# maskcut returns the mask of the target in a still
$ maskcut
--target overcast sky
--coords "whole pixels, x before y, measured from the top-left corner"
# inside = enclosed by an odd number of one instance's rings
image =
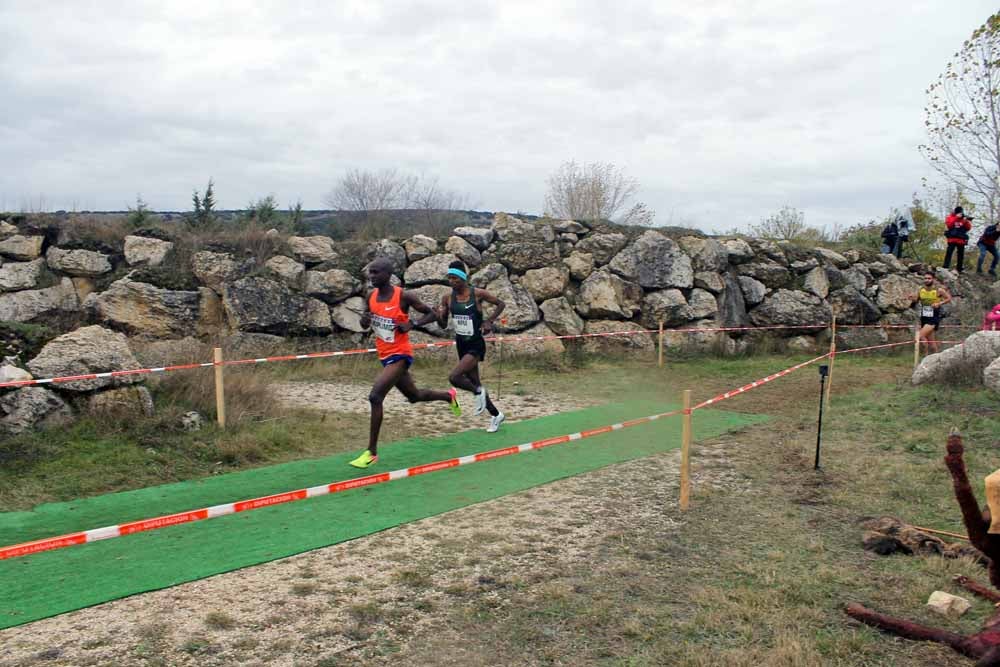
[[[712,231],[747,225],[789,204],[803,211],[810,225],[855,224],[903,204],[931,172],[915,148],[923,139],[924,93],[965,39],[996,10],[995,1],[823,0],[596,2],[357,1],[109,2],[0,0],[0,209],[116,210],[133,203],[138,192],[154,210],[189,210],[191,193],[213,177],[220,208],[242,208],[249,201],[272,193],[283,206],[300,198],[306,208],[325,208],[324,196],[344,170],[386,168],[438,176],[441,184],[467,194],[478,210],[543,212],[546,177],[565,160],[614,162],[641,182],[641,198],[657,213],[657,224],[688,224]]]

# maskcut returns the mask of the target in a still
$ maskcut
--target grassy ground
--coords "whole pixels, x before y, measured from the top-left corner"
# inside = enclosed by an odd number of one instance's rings
[[[410,592],[390,603],[357,599],[357,582],[323,592],[360,619],[351,628],[353,649],[295,664],[351,665],[357,664],[694,665],[960,665],[969,663],[941,647],[893,639],[852,622],[841,611],[849,600],[962,633],[975,631],[993,608],[976,600],[971,612],[957,622],[933,616],[922,606],[933,589],[956,592],[949,579],[960,572],[985,581],[985,572],[974,563],[925,557],[877,557],[860,549],[861,520],[887,513],[919,525],[964,532],[942,460],[948,428],[961,428],[973,485],[996,467],[1000,410],[995,393],[962,387],[911,388],[908,357],[841,356],[836,359],[833,398],[825,420],[821,471],[812,470],[819,382],[814,365],[721,404],[719,408],[773,415],[773,421],[694,448],[695,484],[691,511],[680,515],[663,491],[676,477],[651,465],[617,466],[607,474],[595,473],[567,488],[597,510],[594,516],[540,510],[522,523],[516,539],[497,540],[485,524],[474,544],[439,539],[434,549],[390,565],[395,583]],[[241,422],[232,432],[183,435],[154,427],[81,425],[68,433],[0,445],[0,455],[15,463],[0,471],[0,499],[8,509],[49,499],[208,474],[221,467],[228,469],[354,448],[367,427],[365,415],[273,415]],[[504,366],[503,391],[539,393],[557,401],[561,394],[620,401],[636,395],[660,395],[673,402],[686,387],[699,400],[793,364],[796,358],[770,356],[745,359],[670,359],[663,370],[644,360],[594,359]],[[367,380],[371,366],[315,365],[275,368],[273,378],[335,376]],[[568,539],[584,525],[600,525],[601,537],[575,557],[567,552]],[[452,576],[446,563],[477,566],[477,577]],[[403,435],[406,424],[387,424],[386,440]],[[427,362],[417,372],[434,378],[443,368]],[[257,453],[224,460],[223,448]],[[496,368],[486,370],[487,385],[496,386]],[[523,565],[511,570],[511,556]]]

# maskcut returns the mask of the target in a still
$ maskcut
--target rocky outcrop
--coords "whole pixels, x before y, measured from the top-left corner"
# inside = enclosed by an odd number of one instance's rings
[[[540,302],[555,298],[563,295],[569,283],[570,277],[569,271],[563,266],[545,268],[527,270],[521,280],[521,285],[529,292],[536,302]]]
[[[418,234],[406,240],[403,244],[407,259],[411,263],[424,259],[438,253],[438,242],[434,239],[427,236]]]
[[[45,260],[40,258],[29,262],[8,262],[0,266],[0,292],[16,291],[36,288],[38,284],[46,265]]]
[[[829,325],[832,320],[832,313],[829,304],[814,295],[803,292],[779,289],[767,297],[751,314],[751,320],[754,325],[760,327],[786,327],[782,329],[775,329],[775,334],[789,336],[804,333],[816,333],[818,329]]]
[[[641,287],[635,283],[628,281],[606,270],[599,270],[591,274],[581,285],[579,297],[575,307],[579,314],[588,319],[629,319],[640,310],[640,305],[643,295]]]
[[[482,257],[480,251],[474,246],[462,237],[456,236],[450,236],[445,245],[445,251],[456,256],[470,268],[478,266],[482,263]]]
[[[6,238],[0,241],[0,256],[19,261],[30,261],[40,257],[45,238],[41,236],[29,236],[15,235]]]
[[[124,238],[124,256],[127,263],[134,266],[139,265],[154,267],[162,264],[174,249],[174,243],[160,239],[129,235]]]
[[[27,290],[4,294],[0,294],[0,321],[23,322],[31,322],[43,316],[74,312],[79,309],[80,303],[75,289],[72,280],[64,277],[59,284],[52,287],[35,290]]]
[[[27,363],[27,369],[36,378],[75,376],[121,370],[129,370],[141,367],[129,347],[125,335],[95,325],[81,328],[56,338],[44,346],[38,355]],[[112,386],[126,385],[139,382],[143,379],[141,375],[118,376],[62,382],[57,385],[60,391],[85,392]]]
[[[267,271],[282,282],[291,287],[299,287],[305,270],[306,266],[288,257],[279,255],[268,259],[264,266]]]
[[[202,298],[198,291],[179,291],[162,289],[146,283],[135,282],[125,278],[114,283],[105,291],[95,296],[88,302],[96,318],[114,328],[154,338],[181,338],[189,335],[197,329]]]
[[[230,326],[239,331],[277,334],[282,335],[311,334],[329,334],[332,330],[332,323],[328,306],[321,301],[294,292],[282,283],[259,277],[248,277],[223,286],[223,305]]]
[[[558,335],[578,335],[584,331],[584,321],[579,316],[565,297],[560,297],[550,299],[541,303],[540,308],[546,323],[553,332]]]
[[[410,265],[402,276],[407,287],[415,287],[430,284],[447,284],[447,273],[450,263],[459,259],[453,254],[447,253],[432,256],[418,261]]]
[[[501,276],[488,284],[486,290],[506,303],[506,307],[501,317],[501,321],[496,325],[496,330],[500,332],[510,332],[523,330],[533,325],[539,321],[541,313],[534,299],[527,289],[519,285],[513,285],[506,276]]]
[[[253,259],[235,259],[232,254],[209,251],[201,251],[194,254],[192,258],[192,270],[196,278],[204,285],[221,293],[223,283],[236,280],[250,272],[254,265]]]
[[[112,266],[107,255],[94,251],[79,249],[66,250],[55,247],[50,247],[46,254],[46,260],[48,265],[52,270],[64,273],[71,276],[96,277],[112,271]]]
[[[315,236],[305,237],[291,236],[287,242],[288,246],[295,258],[306,264],[315,264],[326,262],[335,261],[338,255],[334,249],[332,239],[324,236]]]
[[[574,248],[578,252],[591,254],[595,266],[604,266],[627,245],[628,239],[622,234],[614,233],[612,234],[596,234],[589,236],[578,243]]]
[[[337,303],[357,294],[361,288],[361,283],[348,272],[340,269],[331,269],[327,271],[306,271],[302,278],[302,292],[331,304]]]
[[[32,386],[19,389],[0,396],[0,433],[8,435],[16,435],[27,431],[58,427],[69,423],[73,418],[73,412],[67,403],[54,392],[42,387]]]
[[[454,235],[463,239],[479,251],[483,251],[487,249],[493,241],[494,235],[493,230],[489,228],[469,227],[459,227],[453,230]]]
[[[984,372],[1000,358],[1000,331],[979,331],[967,337],[962,345],[957,345],[934,354],[930,354],[922,359],[912,377],[912,383],[916,385],[931,383],[953,382],[973,379],[979,381],[983,378]]]
[[[627,280],[637,283],[645,289],[682,288],[689,288],[693,286],[694,275],[691,259],[683,253],[677,243],[657,232],[647,231],[615,256],[609,264],[610,270]]]

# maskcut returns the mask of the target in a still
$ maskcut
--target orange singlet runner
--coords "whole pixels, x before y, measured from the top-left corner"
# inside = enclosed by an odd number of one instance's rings
[[[371,325],[376,337],[376,348],[380,359],[384,366],[387,361],[391,363],[404,357],[412,363],[413,351],[408,334],[397,330],[396,325],[410,321],[409,314],[402,311],[401,305],[402,287],[395,286],[390,301],[384,302],[378,301],[378,289],[373,290],[369,298],[369,309],[371,313]]]

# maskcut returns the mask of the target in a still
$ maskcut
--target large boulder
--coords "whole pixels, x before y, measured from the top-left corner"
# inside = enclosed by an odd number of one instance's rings
[[[689,236],[679,239],[680,246],[690,257],[695,271],[720,272],[727,269],[729,262],[729,254],[726,247],[721,243],[713,239],[708,239]]]
[[[696,272],[694,276],[694,286],[706,290],[715,294],[721,293],[726,287],[725,281],[720,274],[712,271],[705,271],[703,272]]]
[[[51,246],[46,253],[46,260],[49,267],[54,270],[73,276],[96,277],[112,271],[112,266],[107,255],[95,251],[80,249],[74,249],[68,250]]]
[[[580,236],[584,236],[590,231],[588,227],[581,223],[573,220],[563,220],[555,223],[554,226],[555,231],[561,234],[571,233]]]
[[[495,214],[491,229],[495,236],[494,240],[499,242],[530,241],[545,243],[550,243],[556,239],[555,231],[551,225],[546,223],[528,222],[502,212]]]
[[[616,255],[609,264],[611,271],[647,289],[680,288],[689,288],[693,286],[694,276],[691,260],[680,248],[677,243],[657,232],[651,230],[646,232]]]
[[[15,435],[33,430],[57,427],[70,423],[73,418],[73,412],[67,403],[54,392],[43,387],[29,386],[0,396],[0,433]]]
[[[540,306],[545,322],[552,331],[559,335],[577,335],[583,332],[584,322],[575,311],[573,307],[565,297],[558,297],[543,302]]]
[[[803,284],[805,290],[822,299],[827,298],[830,290],[830,284],[825,270],[821,267],[817,267],[809,271],[805,276]]]
[[[739,275],[748,276],[762,283],[769,288],[775,289],[785,287],[791,279],[791,274],[787,268],[775,262],[764,261],[762,262],[754,262],[743,264],[737,266],[737,271]]]
[[[866,290],[873,277],[869,270],[863,265],[856,265],[841,272],[841,276],[846,283],[861,292]]]
[[[741,275],[737,277],[739,287],[742,293],[743,298],[748,305],[755,306],[763,301],[768,291],[767,286],[753,277],[744,275]]]
[[[193,274],[204,285],[220,293],[224,283],[236,280],[250,272],[255,264],[252,258],[235,259],[230,253],[207,251],[199,251],[193,255],[191,264]]]
[[[836,335],[836,343],[837,349],[851,349],[876,346],[888,343],[889,338],[885,329],[874,327],[867,327],[865,328],[852,328],[844,329],[838,328]]]
[[[719,311],[719,309],[716,297],[706,290],[695,288],[691,292],[688,298],[688,304],[690,308],[691,317],[696,320],[707,319],[714,318]]]
[[[298,294],[280,282],[258,277],[248,277],[223,286],[223,304],[230,326],[237,330],[249,332],[269,333],[279,335],[314,334],[326,334],[332,332],[332,323],[328,306],[321,301]]]
[[[846,269],[850,266],[850,262],[842,255],[832,250],[820,247],[817,247],[812,250],[821,261],[834,265],[837,269]]]
[[[0,255],[12,259],[20,261],[30,261],[40,257],[44,241],[44,236],[30,236],[14,235],[0,241]]]
[[[366,259],[370,262],[377,258],[383,258],[389,260],[392,264],[393,268],[392,272],[397,275],[402,275],[406,269],[407,263],[407,255],[405,249],[398,243],[385,239],[381,239],[369,245],[366,251]]]
[[[492,228],[470,227],[458,227],[453,230],[453,234],[463,239],[480,251],[486,250],[492,242],[494,237],[494,232]]]
[[[446,242],[445,247],[445,252],[453,254],[465,263],[467,267],[476,267],[482,263],[482,256],[479,250],[474,246],[463,238],[458,236],[450,236]]]
[[[890,275],[881,279],[878,284],[878,294],[876,298],[876,304],[881,311],[901,311],[908,310],[913,303],[913,298],[922,285],[916,278],[905,277],[897,275]]]
[[[751,320],[755,326],[788,327],[778,330],[779,335],[791,336],[806,333],[813,333],[820,328],[828,326],[832,320],[831,308],[826,302],[811,294],[805,292],[780,289],[770,295],[756,308],[750,314]]]
[[[553,265],[560,261],[560,255],[554,244],[542,241],[505,241],[497,244],[483,257],[491,262],[500,262],[511,271],[517,273],[522,273],[528,270]]]
[[[184,291],[163,289],[147,283],[136,282],[125,278],[113,283],[107,290],[88,299],[88,304],[96,317],[118,329],[155,338],[182,338],[191,334],[197,327],[202,295],[197,291]]]
[[[542,302],[562,295],[569,283],[569,271],[562,265],[528,270],[521,279],[521,284],[532,296],[536,302]]]
[[[0,294],[0,321],[29,322],[43,316],[76,311],[80,305],[76,290],[70,278],[63,278],[59,284],[52,287],[36,290],[27,290],[5,294]]]
[[[973,375],[979,380],[984,370],[1000,358],[1000,331],[979,331],[967,337],[962,345],[957,345],[941,352],[924,357],[912,375],[912,381],[914,385],[945,382]]]
[[[585,323],[584,332],[588,337],[581,339],[580,345],[584,352],[602,354],[641,351],[652,352],[656,346],[655,335],[636,331],[640,328],[634,323],[603,320],[590,320]]]
[[[97,392],[88,396],[85,403],[87,413],[94,415],[132,419],[140,415],[148,417],[154,415],[154,402],[150,392],[145,386],[134,386],[109,389]]]
[[[878,322],[881,316],[881,312],[875,304],[854,287],[849,285],[832,293],[829,298],[833,315],[837,317],[837,322],[845,324],[868,324]]]
[[[324,236],[312,236],[308,237],[290,236],[287,242],[288,246],[295,258],[304,263],[313,264],[337,260],[338,255],[334,249],[332,239]]]
[[[305,271],[305,266],[289,257],[278,255],[268,259],[264,266],[267,271],[282,282],[289,286],[296,287],[300,286],[303,275]]]
[[[434,309],[438,308],[441,303],[444,296],[452,294],[452,288],[447,285],[429,284],[408,291],[422,303]],[[440,327],[436,321],[433,321],[421,328],[433,335],[441,337],[448,337],[452,335],[448,329],[449,324],[447,322],[445,328]],[[410,309],[410,315],[411,319],[416,319],[423,316],[415,310]],[[493,306],[489,304],[482,304],[484,308],[493,309]]]
[[[587,253],[592,256],[595,266],[604,266],[627,245],[628,240],[625,235],[617,233],[609,234],[594,234],[580,241],[575,248],[576,252]]]
[[[404,241],[403,245],[408,261],[412,263],[431,256],[438,253],[438,242],[434,239],[425,235],[418,234]]]
[[[751,261],[756,257],[753,249],[745,240],[738,238],[723,240],[721,243],[727,254],[728,262],[735,265]]]
[[[593,255],[589,253],[581,252],[574,250],[563,261],[570,273],[570,275],[574,280],[581,281],[585,280],[593,272],[595,265]]]
[[[499,278],[509,278],[508,270],[502,264],[496,263],[483,265],[476,273],[470,276],[469,282],[475,287],[485,289],[488,284]]]
[[[594,271],[581,285],[579,297],[576,304],[576,310],[584,317],[590,319],[630,319],[639,309],[643,294],[642,289],[638,284],[624,280],[618,276],[606,270]]]
[[[533,325],[540,320],[540,310],[528,290],[519,285],[513,285],[506,276],[501,276],[488,284],[486,289],[506,303],[506,307],[495,327],[498,332],[520,331]]]
[[[447,284],[447,273],[450,263],[458,259],[453,253],[434,255],[418,261],[410,265],[406,270],[403,277],[407,287],[416,287],[428,284]]]
[[[642,325],[648,329],[657,329],[661,321],[666,328],[685,324],[695,319],[692,315],[692,311],[682,292],[676,288],[646,293],[642,303]]]
[[[340,329],[352,332],[359,333],[365,331],[365,328],[361,326],[360,318],[366,310],[364,298],[355,296],[347,299],[331,308],[331,318],[334,324]]]
[[[160,266],[174,248],[174,243],[160,239],[130,235],[124,238],[124,254],[126,262],[130,265]]]
[[[0,292],[25,290],[36,288],[46,264],[44,259],[40,258],[29,262],[9,262],[0,266]]]
[[[1000,393],[1000,357],[998,357],[983,370],[983,383],[987,388],[999,393]]]
[[[307,271],[303,274],[302,283],[302,291],[309,295],[331,304],[337,303],[357,294],[361,287],[361,283],[348,272],[341,269],[331,269],[327,271]]]
[[[34,377],[42,378],[83,375],[141,368],[128,345],[127,338],[122,334],[96,325],[81,328],[55,338],[44,346],[38,355],[27,363],[27,367]],[[59,389],[78,392],[92,391],[106,387],[131,384],[142,381],[144,376],[137,374],[64,382],[57,385]]]

